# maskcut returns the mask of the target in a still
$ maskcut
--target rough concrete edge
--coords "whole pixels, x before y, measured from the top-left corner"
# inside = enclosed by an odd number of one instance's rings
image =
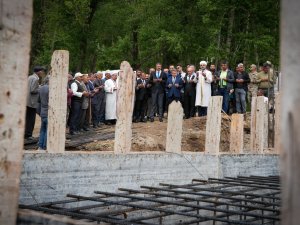
[[[93,224],[93,223],[82,220],[75,220],[68,216],[59,215],[45,214],[47,213],[38,212],[33,210],[23,209],[19,209],[18,211],[17,220],[17,224],[37,224],[58,225],[88,225]]]

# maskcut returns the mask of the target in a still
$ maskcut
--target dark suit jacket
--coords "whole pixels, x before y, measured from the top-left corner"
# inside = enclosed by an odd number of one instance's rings
[[[187,79],[188,75],[187,73],[184,78],[185,83],[183,84],[184,88],[184,95],[193,96],[191,95],[196,95],[196,83],[192,82],[193,83],[189,83]],[[196,74],[192,74],[191,78],[189,79],[194,79],[192,80],[196,79]]]
[[[136,94],[136,100],[144,100],[148,98],[148,89],[147,87],[141,87],[143,88],[138,87],[138,85],[143,83],[142,79],[138,79],[137,81]],[[147,80],[145,80],[145,86],[148,86],[146,85],[150,82]]]
[[[169,77],[167,81],[166,87],[168,90],[168,97],[172,97],[172,96],[180,98],[179,97],[181,96],[180,91],[183,85],[183,82],[180,76],[176,76],[175,83],[173,83],[172,78],[173,77]],[[176,84],[180,85],[177,87],[174,85]],[[169,85],[170,84],[173,86],[169,87]]]
[[[155,71],[151,73],[150,76],[149,82],[152,86],[151,90],[153,94],[155,92],[164,93],[164,91],[166,83],[167,78],[167,74],[166,74],[162,71],[160,71],[160,77],[158,77],[162,79],[162,81],[160,82],[155,82],[155,79],[157,79],[156,75],[156,71]]]

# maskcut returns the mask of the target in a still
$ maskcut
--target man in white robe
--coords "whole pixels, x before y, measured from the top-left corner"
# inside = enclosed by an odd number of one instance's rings
[[[117,96],[117,81],[116,83],[117,78],[117,74],[113,74],[111,77],[111,79],[106,80],[105,83],[104,88],[106,96],[106,97],[105,118],[106,122],[111,122],[109,123],[115,124],[117,118],[116,114]]]
[[[196,99],[195,104],[196,108],[198,105],[198,116],[206,116],[207,114],[207,109],[211,96],[211,91],[212,73],[208,70],[206,69],[207,65],[207,61],[201,61],[200,64],[200,69],[196,74],[196,78],[194,82],[197,83],[196,88]]]

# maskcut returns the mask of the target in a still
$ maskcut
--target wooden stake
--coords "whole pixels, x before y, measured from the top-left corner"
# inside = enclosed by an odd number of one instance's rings
[[[16,223],[16,217],[18,208],[19,194],[19,184],[22,165],[22,156],[24,141],[25,113],[26,105],[27,81],[29,66],[29,57],[31,42],[32,8],[32,0],[5,0],[0,2],[0,76],[2,80],[0,83],[1,94],[0,92],[0,224],[7,225],[12,225]]]
[[[243,114],[233,114],[231,118],[232,118],[231,122],[230,139],[230,151],[231,153],[242,154],[243,152],[243,145],[244,139],[243,141],[244,133],[244,118]]]
[[[207,118],[206,127],[206,133],[205,148],[205,152],[209,154],[219,154],[220,148],[220,143],[221,127],[221,123],[222,115],[221,117],[222,101],[223,97],[221,96],[212,96],[210,100],[208,108]]]
[[[180,102],[179,101],[177,102],[173,101],[169,106],[168,113],[168,124],[167,131],[166,148],[166,152],[181,153],[181,145],[182,133],[183,113],[183,109]]]
[[[135,94],[136,76],[133,71],[129,63],[124,60],[121,64],[121,69],[120,74],[118,80],[117,101],[117,121],[116,125],[115,136],[114,153],[118,154],[123,153],[129,153],[131,150],[132,126],[132,119],[134,99]]]
[[[275,135],[274,134],[275,138],[274,136],[275,141],[274,148],[275,152],[279,154],[280,153],[282,148],[281,143],[281,130],[280,126],[281,120],[281,100],[280,93],[276,93],[275,96],[275,125],[274,129]]]
[[[47,149],[49,153],[64,153],[65,149],[65,138],[66,124],[67,102],[67,84],[68,80],[69,60],[69,52],[64,50],[58,50],[53,53],[52,57],[51,66],[51,74],[49,84],[49,103],[48,118],[47,141]]]
[[[251,106],[251,115],[250,132],[250,150],[251,152],[255,152],[255,148],[256,130],[256,121],[257,105],[257,97],[252,97]]]

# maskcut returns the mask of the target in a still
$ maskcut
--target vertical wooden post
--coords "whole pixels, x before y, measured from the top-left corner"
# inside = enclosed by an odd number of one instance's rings
[[[25,0],[21,1],[15,0],[5,0],[0,2],[0,76],[2,80],[0,83],[0,171],[0,224],[11,225],[15,224],[18,207],[19,193],[19,184],[22,165],[22,156],[24,141],[25,111],[26,107],[27,80],[29,65],[29,58],[31,39],[32,11],[32,0]]]
[[[250,149],[253,153],[255,150],[254,150],[255,148],[255,143],[254,145],[255,141],[256,129],[256,120],[257,104],[257,97],[252,97],[251,106],[251,115],[250,132]]]
[[[221,113],[222,105],[222,101],[223,97],[219,96],[212,96],[210,100],[208,108],[207,118],[206,127],[205,151],[206,153],[213,154],[219,154],[220,149],[220,145],[221,125],[221,121],[222,117]]]
[[[281,100],[280,93],[276,93],[275,96],[275,117],[274,138],[275,140],[274,149],[276,153],[280,153],[281,151],[282,146],[281,145],[281,129],[280,125],[281,121]]]
[[[264,101],[264,98],[265,97],[261,96],[256,98],[256,113],[255,124],[255,128],[253,136],[253,147],[252,152],[263,154],[265,148],[267,143],[268,131],[268,126],[267,122],[268,118],[267,111],[267,105]]]
[[[230,152],[233,153],[239,154],[243,153],[243,145],[244,139],[243,141],[244,133],[244,118],[243,114],[233,114],[231,118],[232,118],[231,122],[230,139]]]
[[[168,113],[168,122],[167,131],[166,148],[166,152],[181,153],[181,145],[182,133],[183,113],[183,109],[180,102],[179,101],[177,102],[173,101],[169,106]]]
[[[58,50],[53,53],[52,57],[51,66],[51,72],[49,84],[49,102],[48,119],[47,142],[47,149],[49,153],[63,153],[65,150],[65,136],[66,124],[67,102],[67,84],[68,80],[69,60],[69,52],[64,50]]]
[[[127,153],[131,151],[132,126],[132,119],[134,98],[135,94],[136,76],[133,71],[129,63],[124,60],[121,64],[121,68],[120,75],[118,79],[118,83],[117,100],[117,120],[115,132],[115,136],[114,153],[118,154],[123,153]]]
[[[299,77],[300,65],[298,61],[296,60],[300,58],[300,47],[299,43],[300,37],[300,29],[299,25],[300,17],[300,0],[283,0],[281,3],[281,58],[282,78],[283,82],[282,91],[281,123],[282,161],[281,165],[282,173],[281,181],[283,193],[282,194],[283,199],[282,206],[282,224],[294,225],[298,225],[300,220],[300,215],[299,211],[300,207],[300,142],[300,122],[299,118],[300,106],[300,75]]]

